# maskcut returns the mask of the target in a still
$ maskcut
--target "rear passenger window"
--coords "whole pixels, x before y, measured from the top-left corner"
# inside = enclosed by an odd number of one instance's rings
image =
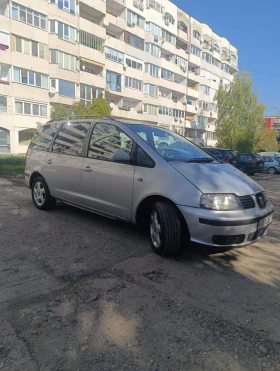
[[[68,122],[63,124],[56,137],[54,142],[52,151],[55,153],[59,153],[67,155],[77,156],[81,156],[82,152],[83,145],[88,131],[90,126],[90,122],[76,122],[74,123]]]
[[[121,129],[114,125],[104,123],[100,123],[95,125],[91,136],[88,154],[88,157],[96,159],[110,161],[113,154],[120,151],[124,151],[130,154],[132,150],[133,140],[124,133]]]
[[[45,151],[49,149],[51,142],[57,131],[61,123],[53,123],[45,125],[35,133],[30,143],[29,148],[30,149],[40,151]]]

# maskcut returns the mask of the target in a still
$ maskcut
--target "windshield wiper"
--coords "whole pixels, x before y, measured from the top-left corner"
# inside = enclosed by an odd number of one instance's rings
[[[210,158],[192,158],[188,160],[184,160],[185,163],[210,163],[214,161],[214,159]]]

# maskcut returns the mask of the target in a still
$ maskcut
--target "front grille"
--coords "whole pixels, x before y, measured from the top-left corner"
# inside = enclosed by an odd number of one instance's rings
[[[249,196],[242,196],[238,197],[238,198],[241,203],[243,207],[243,209],[248,209],[255,208],[255,204],[254,200],[252,196],[248,195]]]
[[[246,235],[243,234],[239,235],[214,235],[212,238],[213,243],[220,246],[226,246],[240,244],[244,242],[245,236]]]

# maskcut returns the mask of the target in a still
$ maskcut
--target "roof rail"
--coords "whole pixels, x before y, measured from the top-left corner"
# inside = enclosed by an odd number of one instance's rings
[[[70,116],[64,116],[47,121],[45,125],[50,123],[55,122],[68,120],[81,119],[79,118],[86,119],[101,118],[106,119],[110,119],[115,120],[115,119],[109,116],[97,115],[74,115]]]

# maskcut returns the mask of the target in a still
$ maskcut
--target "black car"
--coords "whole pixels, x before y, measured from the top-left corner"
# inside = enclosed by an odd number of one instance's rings
[[[253,175],[256,173],[265,171],[264,170],[264,161],[261,155],[249,153],[238,153],[237,156],[237,162],[236,167],[241,171],[249,175]]]
[[[237,154],[234,150],[215,148],[207,147],[203,149],[214,157],[221,161],[225,163],[229,163],[233,165],[234,166],[236,166],[236,158]]]

